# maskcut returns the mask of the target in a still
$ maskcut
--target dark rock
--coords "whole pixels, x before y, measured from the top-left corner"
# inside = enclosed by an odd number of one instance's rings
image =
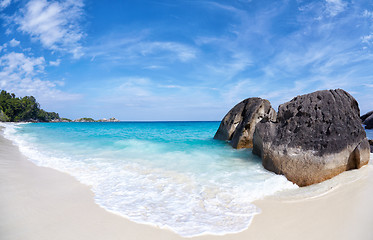
[[[83,117],[85,118],[81,118],[73,120],[73,122],[95,122],[95,120],[91,118],[89,118]]]
[[[120,120],[119,120],[114,117],[113,117],[109,119],[104,118],[102,119],[96,121],[98,122],[120,122]]]
[[[361,115],[361,120],[365,126],[366,129],[373,129],[373,111],[371,111],[367,113],[362,116]]]
[[[263,99],[259,98],[248,98],[234,106],[225,116],[222,121],[213,139],[232,141],[229,143],[235,148],[252,148],[252,139],[256,124],[264,118],[268,119],[275,120],[276,116],[276,113],[272,107],[268,100]]]
[[[369,117],[372,115],[373,115],[373,111],[371,111],[365,114],[360,117],[362,122],[363,122]]]
[[[370,152],[373,153],[373,140],[368,140],[370,147]]]
[[[256,125],[253,140],[253,153],[261,157],[263,166],[267,169],[276,173],[285,175],[291,181],[300,186],[305,186],[324,181],[333,177],[346,170],[359,168],[369,162],[369,144],[359,116],[359,109],[357,101],[349,94],[342,89],[320,91],[296,97],[289,102],[280,105],[276,122],[262,121]]]
[[[363,125],[364,123],[366,129],[373,129],[373,114],[372,114],[366,118],[363,122]]]

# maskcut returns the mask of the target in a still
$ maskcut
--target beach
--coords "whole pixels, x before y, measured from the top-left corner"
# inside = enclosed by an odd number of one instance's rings
[[[73,177],[52,169],[37,166],[27,160],[11,142],[0,135],[0,239],[7,240],[26,239],[30,240],[55,239],[108,239],[185,239],[171,231],[148,225],[135,223],[105,210],[94,202],[94,195],[88,186],[81,184]],[[362,239],[373,239],[370,228],[373,224],[373,166],[369,164],[353,173],[340,177],[342,184],[324,194],[304,198],[290,194],[286,195],[277,194],[254,202],[261,210],[260,214],[256,215],[248,229],[242,232],[220,236],[206,235],[192,238],[195,239]]]

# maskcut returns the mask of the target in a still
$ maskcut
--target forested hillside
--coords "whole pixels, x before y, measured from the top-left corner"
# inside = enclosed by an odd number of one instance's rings
[[[12,122],[27,121],[34,121],[47,122],[55,119],[59,119],[58,113],[52,112],[47,112],[40,108],[39,104],[33,96],[26,96],[22,98],[16,97],[14,93],[9,93],[4,90],[2,90],[0,94],[0,121],[8,121]]]

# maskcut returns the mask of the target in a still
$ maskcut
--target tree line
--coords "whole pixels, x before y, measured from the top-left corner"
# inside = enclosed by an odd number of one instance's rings
[[[26,96],[22,98],[16,97],[14,93],[9,93],[4,90],[2,90],[0,94],[0,121],[8,121],[12,122],[27,121],[48,122],[52,120],[60,119],[59,114],[54,112],[47,112],[42,109],[40,109],[40,105],[33,96]]]

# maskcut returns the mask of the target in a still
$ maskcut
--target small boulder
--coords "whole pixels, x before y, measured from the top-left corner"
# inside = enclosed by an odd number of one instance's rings
[[[284,175],[291,181],[300,186],[305,186],[321,182],[331,178],[346,170],[359,168],[368,163],[370,155],[370,149],[366,134],[361,124],[358,102],[349,94],[342,89],[319,91],[296,97],[290,101],[279,106],[276,122],[264,120],[257,124],[253,138],[253,153],[261,157],[263,166],[268,170]]]
[[[252,139],[256,124],[262,120],[263,118],[272,120],[276,120],[276,112],[271,106],[270,102],[267,100],[259,98],[248,98],[239,103],[230,110],[225,116],[222,120],[220,125],[214,137],[214,139],[231,141],[229,142],[233,147],[238,149],[243,148],[252,148]]]
[[[360,117],[362,122],[363,122],[369,117],[372,115],[373,115],[373,111],[371,111],[365,114]]]

